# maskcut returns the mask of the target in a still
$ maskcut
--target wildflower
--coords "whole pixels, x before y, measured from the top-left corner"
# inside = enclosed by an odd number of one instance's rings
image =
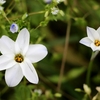
[[[13,34],[14,33],[18,31],[18,25],[15,23],[14,23],[10,26],[10,30]]]
[[[84,38],[79,41],[80,43],[87,46],[88,47],[89,47],[94,51],[100,50],[100,27],[96,30],[92,28],[88,27],[87,28],[87,37]]]
[[[37,84],[39,79],[38,80],[38,76],[34,67],[32,64],[33,63],[35,63],[43,59],[47,54],[47,50],[45,46],[41,44],[39,44],[29,45],[30,35],[27,29],[25,28],[23,29],[19,32],[19,33],[17,38],[15,42],[13,40],[6,36],[2,36],[0,40],[0,50],[2,54],[0,57],[0,70],[6,70],[5,75],[5,79],[8,86],[12,87],[18,85],[21,80],[22,80],[23,76],[25,76],[28,81],[32,83]]]
[[[59,11],[59,9],[55,7],[53,7],[52,9],[51,7],[51,12],[53,15],[57,15]]]
[[[6,1],[7,0],[0,0],[0,5],[3,5]]]

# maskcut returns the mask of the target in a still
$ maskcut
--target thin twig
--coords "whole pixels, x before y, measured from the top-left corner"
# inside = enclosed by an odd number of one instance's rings
[[[3,16],[8,22],[10,25],[10,22],[6,15],[4,11],[2,13]]]
[[[71,21],[69,21],[68,24],[66,32],[65,44],[64,48],[62,61],[61,66],[59,79],[58,84],[57,91],[60,91],[62,80],[64,72],[65,64],[66,60],[66,56],[68,48],[69,41],[70,31],[71,25]]]
[[[8,6],[5,10],[5,12],[8,10],[10,10],[8,9],[14,5],[14,0],[12,0]]]
[[[36,14],[41,14],[45,12],[46,11],[41,11],[37,12],[33,12],[28,14],[30,16]]]
[[[44,11],[40,11],[38,12],[34,12],[28,13],[28,16],[37,15],[35,14],[40,14],[44,13]],[[23,16],[24,15],[17,15],[19,16],[11,17],[10,16],[9,20],[14,20],[19,18]]]

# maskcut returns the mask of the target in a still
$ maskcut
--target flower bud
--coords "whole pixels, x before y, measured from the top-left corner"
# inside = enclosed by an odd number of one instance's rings
[[[13,34],[14,33],[18,31],[18,25],[15,23],[14,23],[10,26],[10,30]]]
[[[90,87],[89,87],[85,84],[83,84],[83,87],[86,94],[90,95],[91,94],[91,90]]]
[[[96,87],[96,89],[99,93],[100,91],[100,87]]]

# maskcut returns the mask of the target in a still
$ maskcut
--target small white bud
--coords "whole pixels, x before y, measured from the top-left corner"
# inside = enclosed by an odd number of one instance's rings
[[[99,93],[100,91],[100,87],[96,87],[96,89]]]
[[[75,91],[79,92],[83,92],[84,91],[79,88],[76,88]]]
[[[89,85],[83,84],[83,87],[86,94],[90,95],[91,94],[91,90],[90,87],[87,86]]]
[[[39,97],[42,93],[42,90],[40,89],[35,89],[34,92],[37,93],[38,93]]]
[[[28,14],[26,13],[22,16],[22,20],[25,20],[28,16]]]

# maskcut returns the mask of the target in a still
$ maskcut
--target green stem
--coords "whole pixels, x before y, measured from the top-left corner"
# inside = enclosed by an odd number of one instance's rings
[[[93,62],[94,59],[90,59],[90,61],[88,67],[86,80],[86,83],[89,87],[90,83],[90,79],[92,70],[92,66]],[[94,53],[92,53],[92,56],[90,57],[92,57]]]
[[[3,95],[6,91],[7,93],[7,91],[9,88],[7,85],[1,92],[0,94]]]
[[[46,12],[44,11],[40,11],[38,12],[34,12],[27,14],[30,16],[36,14],[41,14]]]
[[[10,25],[10,22],[6,15],[4,11],[2,11],[2,14],[3,16],[8,22]]]
[[[66,32],[65,43],[63,54],[63,56],[61,66],[59,78],[57,89],[58,92],[61,91],[61,86],[64,72],[65,66],[66,58],[68,47],[70,35],[71,25],[71,21],[69,20]]]

